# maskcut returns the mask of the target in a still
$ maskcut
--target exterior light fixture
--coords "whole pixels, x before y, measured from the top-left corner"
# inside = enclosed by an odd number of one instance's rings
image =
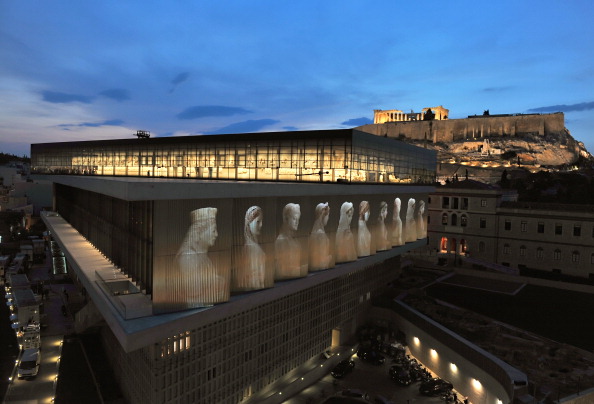
[[[430,351],[430,355],[434,358],[438,356],[438,354],[436,350],[435,349],[431,349]]]
[[[482,385],[480,381],[476,379],[473,379],[472,381],[473,387],[477,390],[478,390],[482,389]]]
[[[451,371],[455,373],[457,373],[457,365],[453,363],[451,363],[450,366]]]
[[[420,341],[418,337],[413,337],[413,341],[415,345],[419,345],[420,343]]]

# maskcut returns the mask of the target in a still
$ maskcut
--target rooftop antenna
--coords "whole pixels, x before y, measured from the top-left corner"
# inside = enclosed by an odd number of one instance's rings
[[[150,138],[150,131],[141,130],[137,130],[136,134],[134,135],[136,136],[140,139],[141,138]]]

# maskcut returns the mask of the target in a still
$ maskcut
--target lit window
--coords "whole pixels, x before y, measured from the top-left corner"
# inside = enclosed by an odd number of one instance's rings
[[[460,222],[461,227],[466,227],[467,225],[468,218],[467,217],[465,214],[462,214],[461,217],[461,224]]]

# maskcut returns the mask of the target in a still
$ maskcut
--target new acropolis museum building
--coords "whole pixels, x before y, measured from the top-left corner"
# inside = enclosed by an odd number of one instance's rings
[[[44,213],[44,220],[67,257],[75,278],[91,299],[89,304],[76,315],[77,331],[101,324],[104,347],[122,391],[129,403],[223,403],[254,402],[271,384],[319,354],[352,338],[370,299],[398,275],[399,255],[426,243],[427,197],[434,187],[436,152],[350,129],[342,130],[221,135],[33,144],[31,150],[33,171],[54,182],[54,211]]]

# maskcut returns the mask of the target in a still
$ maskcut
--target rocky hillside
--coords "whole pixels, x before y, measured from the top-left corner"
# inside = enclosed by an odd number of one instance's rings
[[[470,166],[490,167],[515,166],[519,165],[530,168],[542,168],[565,167],[582,164],[583,162],[592,163],[594,159],[582,143],[574,139],[566,129],[563,134],[542,136],[536,135],[506,136],[500,136],[471,140],[463,140],[450,143],[425,144],[421,142],[413,142],[420,146],[434,149],[438,151],[438,161],[442,163],[465,163]]]

